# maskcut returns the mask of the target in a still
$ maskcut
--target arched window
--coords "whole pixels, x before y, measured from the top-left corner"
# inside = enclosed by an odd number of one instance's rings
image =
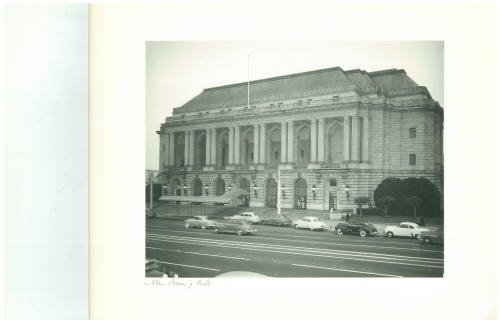
[[[329,185],[332,186],[337,186],[337,183],[335,179],[330,179]]]

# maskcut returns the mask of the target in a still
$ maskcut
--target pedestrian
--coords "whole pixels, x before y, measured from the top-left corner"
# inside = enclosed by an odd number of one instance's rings
[[[346,223],[349,223],[350,221],[350,214],[348,211],[345,218]]]
[[[421,216],[419,218],[419,224],[418,222],[419,226],[425,226],[425,223],[424,218],[425,217]]]

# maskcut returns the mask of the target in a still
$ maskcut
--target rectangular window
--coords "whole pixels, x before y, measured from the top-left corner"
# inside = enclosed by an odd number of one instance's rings
[[[313,99],[307,99],[307,105],[310,105],[312,100]]]
[[[340,97],[338,96],[333,96],[332,100],[333,98],[333,102],[339,102],[340,101]]]
[[[409,157],[409,164],[412,165],[416,165],[416,154],[410,154]]]
[[[303,104],[303,100],[299,100],[298,103],[298,105],[302,105]]]
[[[416,129],[415,127],[413,128],[409,128],[409,138],[416,138]]]

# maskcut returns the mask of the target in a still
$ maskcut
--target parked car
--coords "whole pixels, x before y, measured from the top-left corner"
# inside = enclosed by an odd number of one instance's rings
[[[147,218],[153,218],[157,216],[156,212],[153,210],[148,208],[147,207],[145,211],[146,217]]]
[[[443,244],[444,242],[444,232],[442,227],[439,228],[435,230],[431,230],[421,233],[418,238],[419,239],[421,243],[430,244]]]
[[[364,237],[367,235],[374,235],[378,234],[378,232],[375,226],[371,224],[367,223],[359,222],[351,222],[347,223],[339,223],[335,226],[335,230],[337,234],[341,235],[345,233],[346,234],[355,234]]]
[[[385,227],[383,235],[389,238],[396,236],[418,238],[421,233],[430,230],[425,228],[421,227],[417,224],[412,222],[402,222],[397,226],[393,225]]]
[[[185,227],[188,228],[199,228],[204,229],[209,228],[213,228],[215,221],[211,220],[206,216],[193,216],[195,217],[185,220]]]
[[[165,265],[166,264],[160,264],[157,260],[153,259],[145,259],[145,277],[150,278],[159,278],[178,277],[178,274],[172,271],[168,271]]]
[[[298,229],[303,228],[310,229],[311,231],[316,230],[321,230],[326,229],[328,228],[327,224],[319,220],[319,218],[310,216],[307,216],[295,221],[293,221],[293,226]]]
[[[271,225],[280,227],[285,226],[291,226],[293,222],[292,221],[291,219],[286,216],[282,215],[272,215],[274,216],[266,217],[261,219],[261,224],[266,225]]]
[[[256,233],[257,231],[250,223],[244,220],[238,219],[228,219],[224,220],[215,222],[214,227],[214,233],[225,233],[230,232],[235,233],[239,235]]]
[[[229,216],[227,217],[223,217],[226,219],[245,220],[253,224],[257,224],[261,222],[261,220],[260,216],[255,214],[252,212],[243,212],[238,215]]]

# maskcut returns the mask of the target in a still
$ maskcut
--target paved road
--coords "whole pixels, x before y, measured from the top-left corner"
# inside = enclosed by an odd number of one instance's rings
[[[331,231],[312,232],[308,230],[257,225],[258,233],[250,236],[241,236],[230,234],[215,234],[212,230],[192,229],[186,230],[181,220],[152,219],[146,221],[146,257],[156,259],[167,264],[168,268],[183,277],[214,277],[227,271],[250,271],[274,277],[441,277],[443,273],[443,247],[435,245],[423,245],[414,240],[401,238],[366,237],[338,235]]]

